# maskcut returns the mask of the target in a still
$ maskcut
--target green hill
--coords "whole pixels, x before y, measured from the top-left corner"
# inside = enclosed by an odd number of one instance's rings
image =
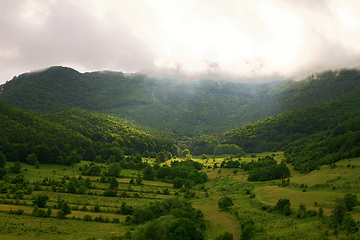
[[[81,159],[94,161],[97,156],[101,156],[101,161],[107,161],[111,156],[115,156],[117,161],[122,160],[124,154],[128,155],[145,154],[146,157],[150,155],[154,157],[162,150],[177,154],[177,150],[172,140],[161,139],[133,128],[107,119],[95,114],[72,108],[66,108],[47,114],[41,114],[24,110],[20,110],[0,102],[0,152],[5,154],[8,160],[26,162],[28,155],[35,153],[40,163],[50,163],[69,164],[81,161]]]
[[[52,67],[41,72],[22,74],[3,85],[3,91],[0,95],[0,100],[18,108],[47,113],[63,107],[73,107],[85,110],[95,111],[108,116],[125,119],[150,131],[162,134],[191,137],[222,132],[281,113],[307,106],[311,106],[335,100],[360,90],[360,76],[358,70],[343,70],[336,72],[329,71],[314,75],[302,81],[276,81],[264,83],[249,83],[231,82],[219,79],[204,79],[196,81],[187,81],[183,79],[157,79],[138,74],[124,74],[120,72],[95,72],[82,74],[72,69],[63,67]]]
[[[360,157],[360,95],[357,93],[350,96],[331,102],[311,107],[307,107],[288,112],[272,117],[232,130],[227,133],[225,142],[239,145],[247,152],[256,152],[284,150],[287,157],[287,162],[293,163],[295,169],[304,172],[308,172],[318,168],[321,165],[330,165],[342,159],[356,157]]]

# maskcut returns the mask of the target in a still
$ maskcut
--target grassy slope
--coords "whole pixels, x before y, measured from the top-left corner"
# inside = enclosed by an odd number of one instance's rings
[[[212,239],[226,231],[231,232],[238,236],[240,235],[239,220],[251,218],[256,222],[258,232],[256,236],[257,239],[268,239],[272,236],[278,236],[282,239],[296,238],[301,239],[309,239],[319,238],[327,231],[334,231],[316,217],[301,219],[294,218],[300,202],[304,204],[308,210],[317,210],[322,206],[325,215],[322,220],[326,221],[334,206],[334,202],[337,197],[343,197],[346,193],[359,194],[358,186],[360,163],[360,158],[344,160],[337,163],[338,167],[334,169],[324,166],[319,170],[304,175],[292,170],[292,175],[289,186],[285,187],[276,186],[279,181],[274,181],[255,183],[246,181],[247,173],[241,170],[235,176],[232,169],[222,169],[220,175],[217,170],[205,169],[210,179],[206,185],[210,196],[205,198],[205,193],[197,189],[197,198],[192,200],[193,206],[203,212],[206,219],[210,221],[210,226],[205,234],[207,239]],[[0,218],[4,219],[8,227],[0,227],[0,232],[11,239],[22,239],[25,235],[27,239],[32,239],[36,236],[46,238],[55,237],[86,239],[93,236],[105,239],[125,233],[129,228],[118,224],[110,223],[86,222],[72,219],[62,220],[43,218],[39,219],[24,215],[19,216],[0,213]],[[73,211],[69,217],[81,217],[85,215],[109,217],[109,219],[116,217],[124,222],[125,216],[112,213],[123,201],[134,206],[147,204],[152,200],[140,198],[108,198],[96,196],[53,193],[49,190],[50,204],[56,204],[57,197],[61,195],[70,202],[71,207],[77,205],[81,208],[85,204],[90,210],[95,202],[99,202],[105,211],[100,213]],[[23,166],[28,169],[24,174],[28,180],[41,179],[47,176],[60,179],[63,175],[78,176],[79,172],[69,167],[65,168],[58,165],[41,165],[40,170],[35,170],[33,166]],[[291,202],[291,208],[294,213],[289,217],[285,217],[275,212],[260,211],[260,207],[265,204],[274,206],[280,198],[289,198]],[[175,191],[170,184],[154,181],[145,181],[143,186],[131,186],[136,191],[147,190],[160,191],[167,187],[173,195]],[[217,202],[221,196],[229,196],[233,198],[235,205],[232,211],[228,212],[218,211]],[[137,171],[131,170],[123,171],[124,178],[119,179],[121,189],[127,190],[129,186],[128,182],[130,178],[137,175]],[[32,210],[32,206],[0,204],[0,210],[4,210],[22,208],[29,214]],[[357,206],[351,214],[356,221],[360,220],[360,210]],[[252,200],[244,191],[249,188],[256,195]],[[152,196],[158,198],[169,197],[164,195],[149,194],[143,193],[142,196]],[[307,185],[306,192],[298,186],[301,184]],[[316,184],[326,184],[330,186],[315,187]],[[32,202],[28,195],[24,198],[28,203]],[[279,162],[283,156],[280,152],[277,157]],[[224,159],[216,158],[215,162],[219,163]],[[70,227],[74,224],[78,224],[78,228]],[[251,158],[245,158],[244,161],[251,161]],[[356,167],[347,167],[348,163]],[[239,218],[234,215],[237,210]],[[82,230],[85,234],[78,235]],[[96,183],[100,188],[102,183]],[[201,162],[205,160],[194,159]],[[0,194],[2,199],[5,194]],[[41,220],[43,225],[38,225]],[[92,177],[93,181],[98,177]]]

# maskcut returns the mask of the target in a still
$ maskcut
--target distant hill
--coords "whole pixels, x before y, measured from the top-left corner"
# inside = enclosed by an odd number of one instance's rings
[[[120,72],[95,72],[82,74],[70,68],[60,67],[52,67],[41,72],[27,73],[16,77],[4,85],[0,100],[18,108],[31,110],[43,113],[47,113],[63,107],[72,107],[92,111],[117,118],[123,118],[150,131],[169,136],[184,136],[191,137],[222,132],[278,114],[307,106],[311,106],[335,100],[360,90],[360,76],[359,71],[350,69],[338,71],[328,71],[311,76],[302,81],[276,81],[268,83],[241,83],[218,80],[204,79],[193,82],[179,79],[155,79],[139,74],[124,74]]]
[[[169,152],[176,155],[178,152],[173,140],[168,140],[159,138],[119,123],[107,119],[92,113],[81,110],[70,108],[59,109],[58,111],[47,114],[41,114],[25,110],[21,110],[0,102],[0,152],[4,153],[9,161],[17,161],[26,162],[28,155],[35,153],[37,160],[41,163],[46,163],[71,164],[79,161],[83,159],[93,161],[98,157],[104,162],[112,157],[113,160],[120,161],[124,154],[129,155],[137,155],[147,157],[151,156],[155,157],[157,153],[162,151]]]
[[[295,169],[301,172],[309,172],[318,168],[322,165],[333,164],[342,159],[356,157],[360,157],[360,91],[354,94],[335,101],[315,106],[303,108],[283,113],[227,132],[225,137],[222,142],[235,144],[240,146],[247,152],[257,152],[286,150],[285,154],[288,163],[293,163]]]

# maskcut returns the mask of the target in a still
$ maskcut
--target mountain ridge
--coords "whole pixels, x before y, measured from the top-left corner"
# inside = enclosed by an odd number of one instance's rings
[[[127,74],[109,71],[85,73],[80,73],[74,69],[57,66],[39,72],[22,74],[3,85],[3,92],[0,96],[0,100],[17,107],[44,113],[65,107],[72,107],[92,111],[117,118],[122,118],[155,132],[172,136],[186,136],[191,137],[228,131],[237,127],[288,111],[307,106],[311,106],[335,100],[360,90],[360,75],[358,70],[352,69],[344,69],[337,71],[328,71],[310,76],[302,81],[278,81],[263,83],[240,83],[217,80],[202,79],[195,82],[178,80],[150,78],[142,74]]]

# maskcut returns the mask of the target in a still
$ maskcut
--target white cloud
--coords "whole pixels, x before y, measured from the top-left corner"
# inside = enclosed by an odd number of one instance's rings
[[[65,65],[74,67],[81,71],[90,71],[106,69],[129,72],[147,70],[154,72],[174,72],[178,74],[226,74],[234,76],[264,76],[276,73],[288,77],[297,76],[327,69],[358,66],[360,61],[360,15],[360,2],[333,0],[315,1],[307,0],[299,1],[277,0],[230,0],[226,1],[204,0],[152,0],[117,1],[113,0],[80,0],[76,1],[64,0],[22,0],[14,1],[0,0],[0,28],[2,32],[0,36],[0,84],[23,72],[54,65]]]

